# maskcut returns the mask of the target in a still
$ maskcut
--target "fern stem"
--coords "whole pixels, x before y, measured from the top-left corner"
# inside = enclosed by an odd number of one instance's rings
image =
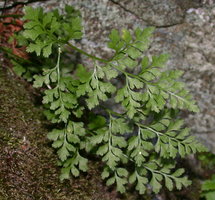
[[[86,52],[81,49],[80,49],[73,45],[69,43],[66,44],[71,47],[73,49],[77,51],[82,54],[86,55],[88,57],[94,59],[92,60],[97,60],[101,62],[106,63],[110,62],[112,59],[108,60],[103,59],[92,55]]]
[[[113,115],[127,119],[125,116],[122,116],[126,113],[123,114],[116,112],[110,109],[105,107],[106,106],[100,105],[99,106],[105,110],[108,114],[113,114]]]
[[[58,55],[56,68],[57,68],[58,81],[58,85],[59,87],[60,77],[60,61],[61,49],[62,48],[58,47]]]
[[[112,117],[110,113],[109,114],[110,120],[109,124],[109,128],[108,135],[109,136],[108,141],[108,146],[109,146],[108,150],[111,151],[112,147],[111,141],[112,139],[112,130],[111,132],[112,126]]]
[[[103,59],[92,55],[73,45],[69,43],[66,44],[71,47],[73,49],[79,52],[80,53],[85,55],[90,58],[94,60],[97,60],[104,63],[108,63],[113,60],[113,58],[116,56],[114,55],[111,59],[107,60]],[[135,78],[143,82],[148,84],[148,82],[144,80],[137,75],[127,72],[121,69],[112,63],[111,62],[111,66],[115,69],[119,71],[125,75]]]
[[[170,136],[166,134],[159,132],[149,127],[138,123],[139,126],[149,130],[153,132],[157,135],[157,137],[163,136],[167,136],[169,139],[174,140],[177,142],[183,143],[183,141],[181,141],[176,138],[172,136]]]
[[[61,101],[61,105],[63,105],[62,92],[60,88],[60,62],[61,52],[61,48],[59,45],[58,50],[58,55],[56,67],[57,69],[57,81],[58,81],[57,85],[59,93],[60,101]]]

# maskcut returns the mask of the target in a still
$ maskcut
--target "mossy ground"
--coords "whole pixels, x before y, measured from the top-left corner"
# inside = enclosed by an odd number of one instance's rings
[[[35,105],[35,100],[32,94],[32,90],[29,85],[9,74],[0,71],[0,200],[74,200],[78,199],[83,200],[96,200],[94,199],[103,200],[118,199],[115,191],[109,191],[102,181],[101,181],[98,163],[91,162],[89,173],[83,175],[79,178],[61,183],[59,180],[59,173],[60,169],[56,166],[56,162],[57,158],[52,149],[49,142],[46,138],[48,130],[47,128],[49,124],[43,119],[42,110]]]

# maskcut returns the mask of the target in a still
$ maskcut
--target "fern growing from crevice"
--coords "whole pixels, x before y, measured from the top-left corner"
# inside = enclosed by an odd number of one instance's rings
[[[113,29],[109,37],[108,47],[115,51],[111,59],[102,59],[89,54],[69,42],[74,39],[82,39],[82,29],[80,13],[67,5],[65,15],[60,15],[56,10],[45,14],[41,8],[34,9],[30,7],[25,7],[25,29],[23,34],[29,43],[26,51],[31,53],[35,52],[39,56],[49,57],[55,48],[58,48],[57,65],[44,70],[42,74],[34,76],[34,88],[46,87],[43,98],[43,103],[46,109],[45,114],[50,121],[58,126],[47,135],[49,139],[53,141],[52,145],[57,151],[62,168],[60,179],[68,179],[71,175],[77,177],[81,171],[86,172],[88,159],[86,155],[93,154],[100,158],[105,165],[101,175],[108,185],[116,184],[116,189],[122,193],[126,191],[128,183],[133,184],[140,194],[144,194],[149,184],[154,192],[159,192],[164,181],[166,187],[171,191],[176,185],[177,190],[190,184],[182,169],[175,169],[174,159],[179,156],[183,157],[195,152],[205,151],[204,147],[194,137],[189,134],[189,129],[184,128],[184,121],[172,116],[172,110],[185,109],[195,112],[199,111],[194,101],[183,83],[178,80],[183,73],[178,70],[164,70],[169,55],[165,54],[150,57],[144,56],[144,52],[148,49],[154,29],[153,27],[143,29],[137,28],[133,33],[123,29],[121,33]],[[94,60],[94,66],[90,68],[79,64],[73,73],[64,75],[61,71],[61,53],[68,47],[72,48],[78,52]],[[121,109],[112,110],[113,104]],[[119,76],[122,80],[120,84],[116,81]],[[108,106],[104,103],[108,101]]]

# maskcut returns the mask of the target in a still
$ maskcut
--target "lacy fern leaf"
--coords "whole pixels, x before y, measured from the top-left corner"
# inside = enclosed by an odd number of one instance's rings
[[[80,39],[82,36],[82,30],[81,19],[78,12],[73,11],[74,15],[70,15],[69,11],[72,9],[69,5],[67,8],[65,16],[61,16],[57,11],[53,12],[45,13],[43,12],[42,8],[32,9],[34,8],[30,7],[25,7],[25,15],[23,19],[28,20],[24,25],[25,30],[23,34],[25,38],[29,39],[30,42],[27,48],[27,52],[36,52],[37,56],[43,55],[45,57],[49,57],[52,51],[52,46],[57,44],[58,45],[66,42],[72,39]],[[64,18],[68,18],[65,22]]]
[[[44,88],[43,103],[46,109],[45,113],[48,119],[58,127],[48,133],[48,138],[52,141],[52,145],[57,151],[62,168],[60,179],[68,179],[71,175],[77,177],[81,171],[87,172],[88,155],[92,154],[100,158],[104,168],[101,175],[108,185],[115,184],[118,191],[122,193],[126,192],[128,185],[132,183],[140,194],[144,194],[149,184],[155,193],[159,192],[164,184],[170,192],[175,187],[179,189],[186,187],[191,183],[184,174],[184,169],[176,169],[172,160],[179,156],[184,157],[190,154],[206,150],[195,137],[189,134],[189,129],[184,127],[184,122],[171,114],[173,110],[186,109],[197,113],[198,108],[185,86],[180,80],[182,72],[178,70],[164,70],[170,55],[164,54],[153,56],[146,56],[144,52],[148,49],[154,29],[153,27],[142,29],[138,28],[132,33],[124,28],[121,32],[112,29],[109,38],[108,47],[114,51],[113,57],[107,60],[91,55],[68,42],[72,39],[82,39],[82,29],[80,13],[70,6],[66,6],[65,15],[61,15],[56,11],[45,13],[40,9],[34,9],[26,6],[24,19],[28,21],[24,25],[24,36],[29,42],[27,52],[34,52],[39,56],[47,57],[57,51],[57,61],[56,66],[45,68],[42,74],[34,75],[34,88]],[[94,65],[89,67],[79,64],[73,72],[65,74],[62,72],[60,59],[63,55],[65,45],[90,58],[94,61]],[[20,74],[24,72],[22,68],[17,68]]]

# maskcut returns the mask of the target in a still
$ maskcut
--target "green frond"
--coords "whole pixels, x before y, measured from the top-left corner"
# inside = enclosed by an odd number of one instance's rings
[[[43,102],[45,109],[45,114],[48,120],[58,125],[48,133],[48,139],[52,141],[52,146],[56,149],[61,167],[60,180],[69,179],[71,175],[75,177],[79,176],[81,171],[86,172],[88,159],[83,156],[90,154],[100,158],[104,165],[102,176],[108,186],[115,184],[117,189],[121,193],[126,192],[128,184],[132,184],[141,196],[149,186],[155,193],[159,192],[164,185],[171,192],[175,187],[180,190],[183,186],[187,187],[191,183],[184,174],[184,169],[175,169],[175,165],[171,164],[177,156],[183,157],[196,152],[206,151],[205,147],[193,136],[189,133],[189,129],[184,127],[183,121],[173,116],[170,111],[186,109],[197,113],[198,107],[181,79],[183,73],[178,70],[165,70],[169,58],[169,54],[146,56],[145,52],[149,47],[154,30],[153,26],[143,29],[138,28],[133,32],[124,29],[120,32],[116,30],[112,30],[109,36],[108,47],[112,49],[114,53],[111,59],[106,60],[89,54],[69,43],[70,39],[82,39],[82,25],[80,12],[69,6],[65,6],[65,15],[60,15],[58,11],[44,13],[42,9],[35,9],[31,7],[25,7],[25,22],[23,35],[28,42],[27,51],[47,58],[54,52],[54,48],[58,50],[56,66],[45,68],[41,74],[35,74],[33,86],[37,88],[43,88]],[[65,46],[70,47],[93,60],[94,66],[87,68],[81,64],[75,65],[76,70],[65,74],[61,69],[60,59]],[[14,69],[20,74],[25,74],[27,70],[20,65],[16,64]],[[213,182],[205,182],[203,187],[204,191],[213,189]]]

